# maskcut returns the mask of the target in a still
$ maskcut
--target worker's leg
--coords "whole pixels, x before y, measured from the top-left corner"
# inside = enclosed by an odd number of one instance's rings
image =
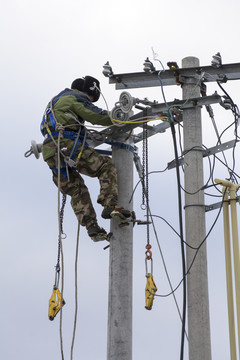
[[[64,177],[61,173],[60,180],[60,188],[61,192],[70,196],[71,198],[71,204],[75,214],[81,225],[86,227],[88,229],[92,225],[97,223],[96,213],[93,207],[91,199],[87,188],[81,176],[76,172],[71,172],[69,175],[69,182],[67,177]],[[58,186],[58,176],[53,171],[53,179],[54,183]]]
[[[84,149],[77,168],[78,171],[83,174],[92,177],[98,177],[100,184],[100,193],[97,201],[105,208],[113,208],[117,205],[118,199],[117,176],[116,169],[112,162],[111,158],[106,156],[102,156],[93,149],[89,147],[85,147]]]

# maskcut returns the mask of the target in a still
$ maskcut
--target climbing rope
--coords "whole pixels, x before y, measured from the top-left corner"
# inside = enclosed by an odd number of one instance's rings
[[[60,264],[61,246],[61,240],[59,236],[58,237],[58,247],[57,262],[55,268],[56,269],[55,274],[55,280],[54,287],[57,288],[59,287],[60,269]],[[62,236],[63,234],[65,239],[66,237],[66,236],[63,231],[63,225],[64,209],[66,204],[66,200],[67,198],[66,194],[63,194],[62,199],[62,205],[60,211],[60,220],[61,238],[63,238]]]
[[[58,165],[57,163],[58,171],[58,221],[59,235],[61,258],[61,266],[62,270],[61,281],[61,298],[60,319],[60,326],[59,330],[60,334],[60,343],[62,360],[64,360],[63,344],[62,327],[62,312],[63,300],[64,280],[64,266],[63,251],[61,234],[62,230],[61,214],[60,209],[60,188],[61,184],[60,173],[60,165],[61,167],[60,160],[60,141],[62,134],[63,129],[59,128],[58,141],[57,153]]]
[[[71,349],[71,360],[73,359],[73,352],[75,337],[77,321],[78,305],[78,286],[77,288],[78,280],[77,276],[78,258],[79,239],[80,231],[80,224],[78,221],[77,239],[76,246],[75,265],[75,311],[74,322],[73,333]]]

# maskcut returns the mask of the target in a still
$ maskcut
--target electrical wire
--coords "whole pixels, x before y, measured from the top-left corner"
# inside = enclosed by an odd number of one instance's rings
[[[219,211],[210,229],[207,234],[201,242],[196,251],[193,258],[191,263],[188,268],[184,276],[178,284],[173,291],[167,294],[155,294],[157,293],[153,294],[158,297],[168,297],[173,294],[172,293],[177,291],[177,290],[180,286],[186,277],[189,273],[195,261],[197,255],[199,251],[202,246],[206,241],[216,224],[221,212],[223,204],[223,200],[222,200]]]
[[[71,360],[73,359],[73,351],[75,338],[77,321],[78,305],[78,280],[77,276],[78,260],[79,239],[80,231],[80,222],[78,222],[77,239],[76,246],[75,265],[75,308],[74,323],[72,340],[71,349]]]
[[[178,198],[178,202],[179,224],[180,229],[181,247],[182,266],[183,280],[183,289],[182,320],[181,342],[180,355],[180,360],[183,360],[184,356],[184,345],[185,337],[186,315],[186,278],[184,275],[186,271],[185,251],[184,247],[183,236],[183,229],[182,208],[181,191],[180,182],[179,161],[177,147],[176,137],[173,116],[171,112],[166,100],[162,82],[161,77],[161,71],[159,71],[158,76],[159,82],[160,80],[161,89],[164,101],[168,110],[170,126],[172,135],[174,150],[176,165],[177,186]],[[156,58],[156,54],[154,54],[154,60],[158,60],[162,66],[161,61]],[[187,99],[183,106],[187,103],[189,99]],[[163,70],[164,72],[164,67]],[[200,83],[200,78],[199,81]],[[190,98],[191,94],[189,97]]]
[[[224,163],[216,154],[212,154],[214,158],[213,162],[212,171],[211,168],[211,162],[210,157],[211,156],[207,155],[209,160],[210,176],[205,185],[194,193],[191,193],[187,191],[182,187],[182,190],[189,194],[194,194],[201,190],[203,190],[208,187],[208,184],[210,180],[211,177],[212,181],[213,186],[214,186],[221,195],[218,196],[221,197],[222,197],[222,192],[217,188],[213,178],[213,176],[215,165],[215,159],[216,159],[224,165],[228,170],[230,177],[230,179],[235,178],[235,182],[237,182],[237,177],[240,178],[240,177],[233,169],[229,167],[226,161]],[[233,123],[230,125],[224,130],[223,131],[221,135],[219,135],[219,139],[221,139],[222,136],[225,131],[235,123]],[[208,149],[204,144],[202,146],[206,149],[204,150],[208,150]],[[183,127],[180,123],[179,126]],[[181,147],[181,142],[180,144],[180,149]],[[218,146],[218,143],[215,145]],[[206,192],[205,195],[208,195]],[[222,152],[223,154],[224,156],[224,152]],[[209,196],[213,196],[215,195],[211,195]],[[191,151],[191,148],[190,150],[187,151]],[[181,136],[180,134],[179,137]]]
[[[157,231],[155,225],[152,213],[151,212],[150,205],[148,204],[149,217],[150,217],[154,233],[159,251],[162,261],[165,273],[171,290],[171,294],[173,295],[174,301],[179,315],[182,325],[183,323],[183,318],[180,311],[175,294],[175,292],[172,285],[165,260],[163,254],[158,237]],[[188,341],[188,336],[185,327],[184,328],[184,332],[186,336],[186,337]],[[142,190],[145,191],[145,189]],[[183,326],[182,327],[183,329]]]
[[[180,235],[173,226],[164,218],[158,215],[152,215],[152,217],[156,217],[164,221],[175,233],[180,239],[181,237]],[[194,250],[196,250],[199,248],[195,247],[194,247],[189,244],[185,241],[184,240],[182,241],[186,244],[185,245]]]
[[[145,123],[150,121],[154,121],[158,120],[167,121],[167,117],[156,117],[158,118],[151,116],[141,117],[133,120],[129,119],[128,121],[123,121],[111,118],[109,109],[107,101],[100,89],[95,83],[95,86],[103,98],[104,101],[107,109],[107,111],[113,123],[112,127],[113,126],[118,124],[116,123],[123,124],[132,124]]]
[[[146,123],[152,121],[162,120],[163,121],[167,121],[167,118],[163,117],[161,117],[155,118],[157,117],[152,118],[151,116],[147,117],[141,117],[133,120],[129,119],[128,121],[124,121],[111,118],[111,119],[113,123],[130,124],[128,125],[135,124]],[[146,118],[148,118],[145,120],[141,120],[145,118]]]
[[[132,193],[130,198],[129,203],[131,203],[135,192],[139,184],[143,182],[144,180],[144,179],[143,180],[139,174],[140,179],[135,186]],[[157,173],[161,173],[165,172],[168,168],[167,166],[164,170],[160,170],[152,171],[147,174],[144,175],[144,178],[147,176],[151,175],[149,174]]]
[[[171,121],[170,126],[171,124],[171,129],[173,140],[175,157],[176,165],[177,185],[178,193],[178,199],[179,221],[180,233],[181,245],[182,267],[182,273],[185,274],[186,270],[185,252],[184,245],[183,228],[182,207],[180,181],[179,163],[178,156],[176,139],[174,123]],[[180,355],[180,359],[183,360],[184,356],[184,346],[186,319],[186,279],[184,276],[183,285],[183,293],[182,320],[183,318],[182,324],[181,345]]]

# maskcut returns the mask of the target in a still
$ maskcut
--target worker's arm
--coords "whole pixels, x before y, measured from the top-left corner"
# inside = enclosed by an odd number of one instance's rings
[[[94,125],[98,125],[107,126],[112,125],[112,122],[108,112],[94,105],[91,101],[87,94],[83,93],[79,91],[75,90],[66,89],[64,95],[55,103],[54,108],[54,113],[58,122],[65,126],[70,126],[75,131],[77,130],[77,126],[78,122],[87,121]],[[74,125],[77,125],[75,130]]]
[[[100,108],[99,108],[92,103],[86,95],[86,99],[83,99],[85,100],[80,102],[78,101],[74,101],[73,106],[73,111],[84,120],[94,125],[98,125],[107,126],[112,125],[112,122],[108,112],[107,111]]]

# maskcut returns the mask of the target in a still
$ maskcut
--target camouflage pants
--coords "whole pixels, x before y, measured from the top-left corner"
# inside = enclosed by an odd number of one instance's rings
[[[90,147],[84,147],[80,160],[75,170],[69,173],[69,179],[62,174],[60,176],[60,188],[61,192],[70,196],[71,198],[71,205],[81,225],[86,226],[87,230],[92,224],[97,222],[95,210],[94,210],[88,189],[84,182],[84,181],[80,174],[86,175],[92,177],[96,177],[99,179],[100,187],[100,193],[97,202],[101,204],[104,207],[114,207],[117,203],[118,199],[117,178],[116,169],[112,162],[111,157],[103,156]],[[56,161],[56,157],[52,157],[47,160],[47,162],[50,168],[57,167]],[[53,170],[53,181],[58,187],[58,176]]]

